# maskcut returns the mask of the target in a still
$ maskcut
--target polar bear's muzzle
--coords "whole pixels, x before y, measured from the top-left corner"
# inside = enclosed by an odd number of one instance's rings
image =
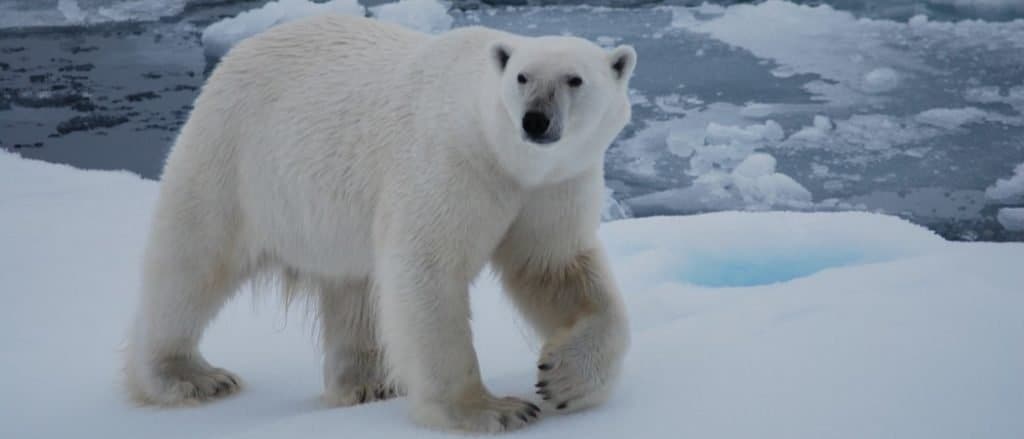
[[[521,125],[523,131],[524,139],[533,143],[544,145],[556,142],[561,138],[561,126],[558,116],[552,117],[551,112],[540,109],[532,109],[525,112],[522,118]]]

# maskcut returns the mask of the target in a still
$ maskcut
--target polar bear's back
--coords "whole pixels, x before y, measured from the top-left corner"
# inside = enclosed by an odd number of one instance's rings
[[[168,161],[163,184],[236,211],[253,246],[305,267],[321,267],[325,273],[339,270],[329,254],[311,255],[309,248],[365,248],[382,184],[397,175],[412,175],[406,166],[417,162],[409,149],[418,143],[443,144],[429,139],[445,135],[460,137],[447,122],[433,119],[471,113],[472,109],[450,110],[459,100],[474,99],[476,89],[468,86],[487,65],[487,45],[496,32],[481,29],[455,30],[437,37],[361,17],[325,16],[283,24],[238,44],[223,58],[206,83]],[[323,204],[300,202],[313,199],[332,200],[329,210]],[[353,274],[367,269],[366,264],[355,264]],[[282,225],[307,225],[293,228]]]

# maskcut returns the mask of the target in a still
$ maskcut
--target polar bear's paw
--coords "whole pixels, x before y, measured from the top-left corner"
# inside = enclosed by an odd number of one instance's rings
[[[431,404],[422,404],[414,406],[413,417],[419,423],[428,427],[443,430],[453,430],[474,433],[496,433],[517,430],[537,421],[540,416],[540,408],[531,402],[511,397],[499,398],[487,395],[465,399],[453,405]]]
[[[187,358],[174,358],[160,362],[147,377],[130,377],[129,386],[136,400],[143,403],[167,406],[188,406],[226,397],[238,392],[242,386],[242,382],[238,376],[226,370],[209,366],[205,362]]]
[[[379,382],[377,383],[344,385],[334,388],[328,389],[325,393],[323,397],[326,404],[333,407],[346,406],[350,406],[377,401],[381,401],[405,395],[405,391],[395,384]]]
[[[612,355],[607,346],[596,346],[590,337],[567,337],[567,340],[556,340],[545,346],[538,362],[538,380],[536,384],[537,394],[541,395],[545,406],[549,406],[557,412],[573,412],[600,404],[607,399],[617,368],[616,356]]]

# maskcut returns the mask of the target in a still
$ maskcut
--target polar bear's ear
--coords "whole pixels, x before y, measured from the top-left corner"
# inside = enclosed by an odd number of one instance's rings
[[[628,80],[631,76],[636,65],[637,55],[635,50],[632,46],[626,45],[620,45],[611,51],[609,55],[609,60],[614,76],[617,80],[624,81]]]
[[[511,51],[505,43],[496,43],[491,46],[490,53],[493,61],[498,68],[499,72],[503,72],[511,55]]]

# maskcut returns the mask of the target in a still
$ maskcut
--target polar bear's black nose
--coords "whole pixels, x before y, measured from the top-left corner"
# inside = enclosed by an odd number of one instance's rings
[[[539,138],[544,135],[550,125],[550,120],[544,113],[536,111],[527,111],[522,120],[522,128],[530,138]]]

